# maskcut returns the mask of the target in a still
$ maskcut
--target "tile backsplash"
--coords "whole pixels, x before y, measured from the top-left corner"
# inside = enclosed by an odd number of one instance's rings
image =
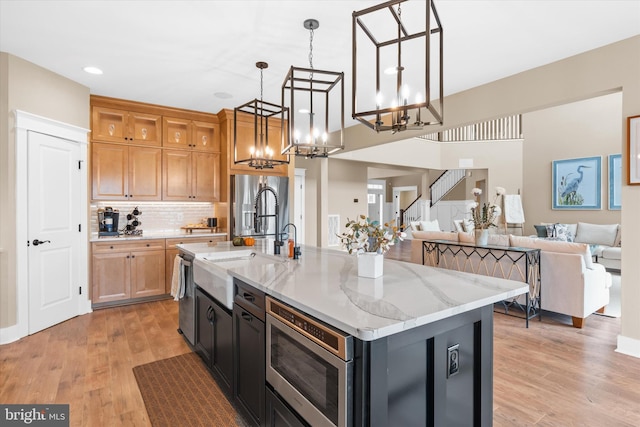
[[[122,229],[127,224],[126,215],[130,213],[137,206],[141,213],[138,218],[142,225],[137,228],[146,231],[170,231],[179,230],[183,225],[201,223],[203,218],[211,217],[215,217],[215,209],[213,203],[201,203],[197,202],[187,203],[157,202],[97,202],[90,205],[91,212],[90,217],[90,231],[98,233],[98,223],[97,212],[99,208],[103,208],[109,206],[119,211],[120,215],[118,228]]]

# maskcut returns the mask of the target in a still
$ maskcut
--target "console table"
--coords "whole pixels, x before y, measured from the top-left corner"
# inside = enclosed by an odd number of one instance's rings
[[[488,245],[478,246],[474,244],[442,240],[424,240],[422,246],[422,264],[446,269],[526,282],[529,286],[529,291],[525,296],[525,306],[518,302],[516,298],[498,303],[504,308],[504,313],[509,314],[510,307],[518,307],[523,311],[527,329],[530,319],[537,317],[541,320],[541,305],[540,250],[531,248],[498,246]]]

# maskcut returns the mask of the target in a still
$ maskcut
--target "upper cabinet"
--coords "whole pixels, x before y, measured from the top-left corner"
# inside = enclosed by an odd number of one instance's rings
[[[213,114],[91,95],[92,200],[207,201],[212,202],[221,200],[221,182],[226,185],[228,181],[221,178],[221,136],[218,116]]]
[[[173,148],[212,152],[220,152],[220,138],[218,125],[214,123],[171,117],[163,116],[163,140],[162,145],[166,148]]]
[[[134,144],[139,145],[160,146],[162,141],[161,117],[160,115],[130,111],[106,107],[93,106],[92,111],[92,135],[91,137],[92,141]]]
[[[162,157],[161,148],[127,146],[114,144],[92,143],[92,200],[122,200],[153,201],[162,200],[162,180],[161,175],[162,169],[161,165]]]

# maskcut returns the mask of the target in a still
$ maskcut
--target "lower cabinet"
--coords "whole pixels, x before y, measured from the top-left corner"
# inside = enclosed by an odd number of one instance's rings
[[[233,350],[232,327],[232,314],[216,302],[206,293],[197,287],[195,291],[196,308],[195,349],[211,370],[215,371],[223,382],[218,385],[226,387],[226,391],[231,395],[233,376]]]
[[[233,310],[234,358],[234,398],[248,413],[256,426],[263,426],[265,405],[265,323],[236,303]]]
[[[92,301],[94,305],[104,303],[112,303],[118,301],[163,295],[165,291],[165,243],[163,238],[162,240],[154,241],[96,243],[92,243]]]
[[[309,425],[298,417],[296,413],[291,409],[267,386],[265,389],[265,426],[270,427],[308,427]]]

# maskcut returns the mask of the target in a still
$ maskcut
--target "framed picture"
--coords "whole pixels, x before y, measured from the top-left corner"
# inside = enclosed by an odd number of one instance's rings
[[[608,194],[608,204],[609,210],[621,210],[622,169],[622,161],[621,154],[608,155],[608,183],[609,187]]]
[[[627,130],[628,140],[628,160],[629,164],[628,171],[628,185],[640,185],[640,116],[632,116],[628,118],[628,126]]]
[[[571,210],[597,210],[601,209],[601,163],[602,159],[598,156],[563,160],[557,160],[552,162],[552,209]]]

